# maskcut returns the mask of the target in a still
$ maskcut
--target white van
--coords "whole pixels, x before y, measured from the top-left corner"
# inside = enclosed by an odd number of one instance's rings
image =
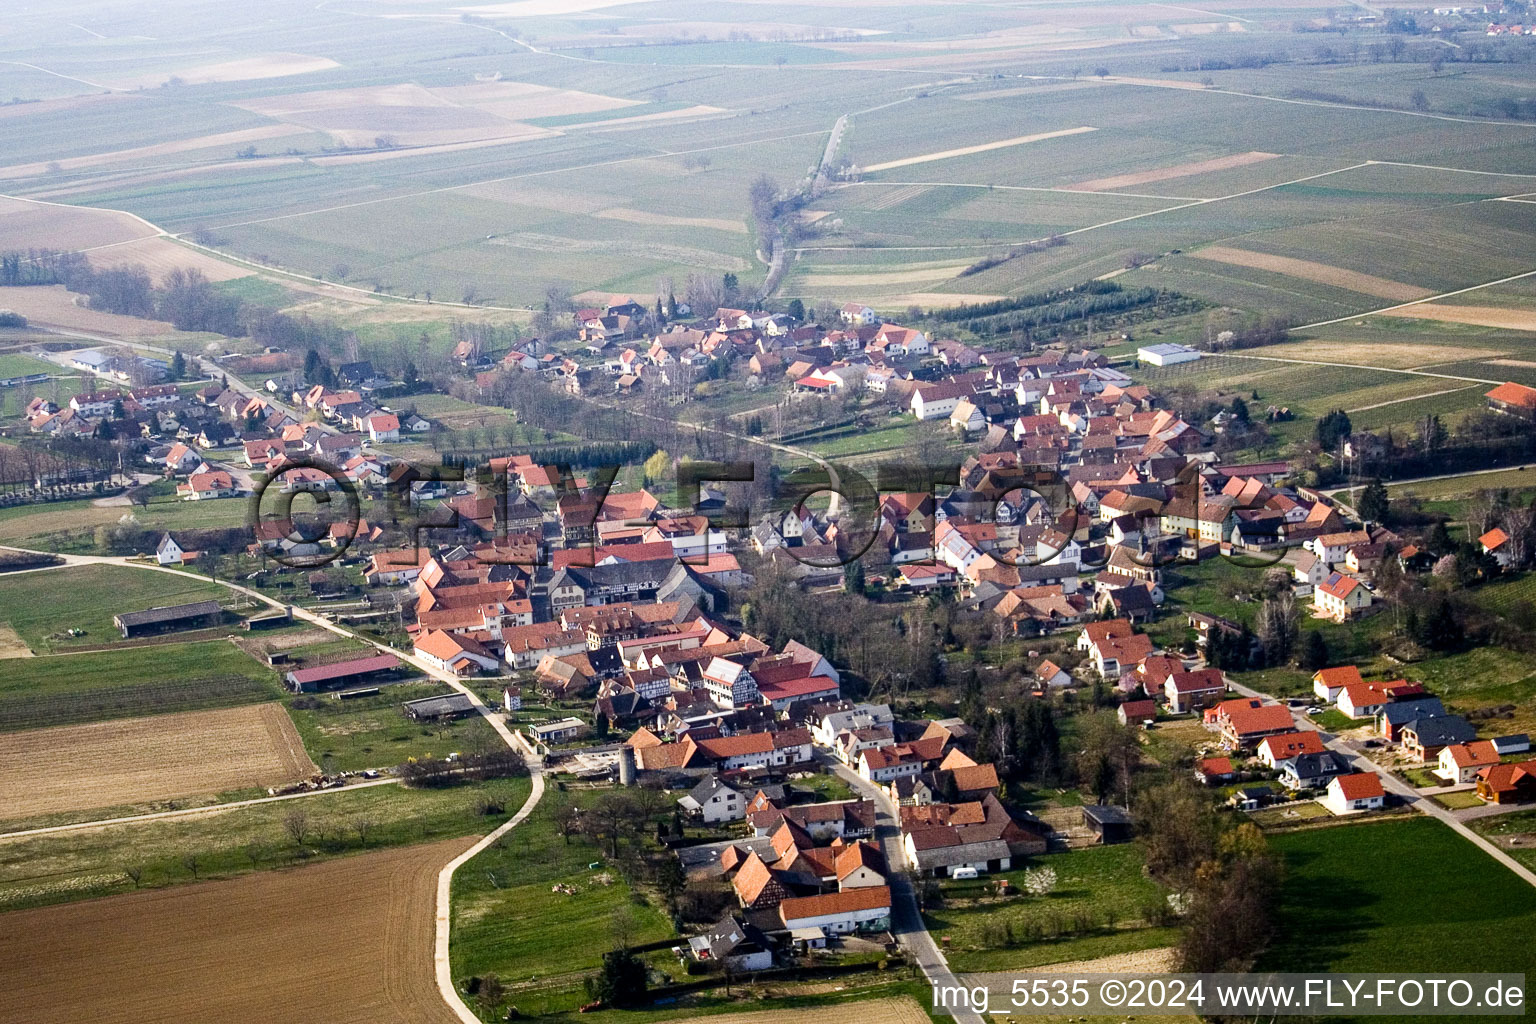
[[[972,866],[961,866],[953,869],[950,873],[951,879],[974,879],[978,877],[978,870]]]

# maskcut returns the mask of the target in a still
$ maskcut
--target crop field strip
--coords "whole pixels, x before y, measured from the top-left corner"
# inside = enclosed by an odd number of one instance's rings
[[[437,872],[471,841],[454,840],[348,857],[296,870],[272,872],[7,914],[0,935],[0,983],[6,988],[9,1013],[35,1024],[89,1019],[107,1024],[154,1020],[172,1024],[197,1024],[216,1019],[260,1019],[271,1024],[306,1024],[321,1019],[339,1024],[458,1024],[435,987],[431,945]],[[324,958],[323,984],[316,973],[316,956]],[[89,987],[75,983],[87,974],[96,981]],[[259,962],[260,972],[238,969]]]
[[[11,734],[0,748],[0,804],[10,817],[24,817],[286,783],[309,777],[315,770],[291,721],[279,704],[266,703],[242,707],[31,730]]]

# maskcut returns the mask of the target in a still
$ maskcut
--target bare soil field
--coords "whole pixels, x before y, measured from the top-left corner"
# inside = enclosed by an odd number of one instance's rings
[[[440,87],[429,90],[435,95],[457,105],[469,106],[511,121],[597,112],[629,106],[640,105],[642,101],[612,97],[594,93],[512,81],[493,81],[460,86]]]
[[[1253,268],[1390,300],[1407,302],[1434,294],[1431,290],[1313,261],[1303,260],[1217,245],[1189,253],[1194,258]]]
[[[1415,319],[1423,319],[1515,330],[1536,331],[1536,311],[1502,307],[1449,305],[1436,303],[1422,303],[1400,309],[1395,309],[1385,315]],[[1476,356],[1464,355],[1459,358],[1476,358]]]
[[[234,147],[254,142],[308,133],[307,129],[286,125],[273,125],[202,136],[154,145],[67,158],[54,161],[62,171],[95,167],[110,163],[190,152],[217,147]],[[45,173],[49,166],[46,161],[0,167],[0,178],[29,177]]]
[[[144,267],[157,284],[175,269],[200,271],[209,281],[220,282],[251,276],[258,272],[252,268],[225,261],[162,236],[156,236],[132,241],[91,253],[91,262],[98,267],[109,267],[119,265],[139,265]]]
[[[866,166],[862,169],[867,172],[873,172],[892,169],[1017,146],[1039,141],[1096,131],[1093,126],[1082,126],[1074,128],[1064,129],[1011,138],[982,144],[904,158]]]
[[[25,817],[284,783],[308,777],[316,771],[295,728],[278,703],[13,732],[0,750],[0,803],[8,817]]]
[[[0,660],[9,659],[31,658],[36,655],[8,623],[0,623]]]
[[[1227,170],[1277,158],[1279,154],[1256,151],[1246,153],[1168,166],[1147,171],[1093,179],[1064,186],[1065,191],[1108,191],[1136,186],[1214,171]]]
[[[1437,363],[1476,359],[1503,354],[1499,350],[1461,346],[1405,343],[1340,341],[1317,339],[1284,343],[1255,350],[1250,354],[1292,359],[1347,363],[1395,369],[1407,369],[1433,365]]]
[[[257,1020],[270,1024],[457,1024],[436,988],[433,963],[436,877],[443,865],[474,842],[470,838],[340,858],[310,867],[250,874],[233,880],[186,885],[8,914],[0,934],[0,984],[7,993],[8,1018],[36,1024],[59,1024],[89,1020],[102,1024],[201,1024],[215,1020]]]
[[[1025,969],[1022,973],[1046,974],[1075,974],[1092,973],[1115,974],[1143,974],[1172,973],[1176,967],[1178,950],[1173,947],[1164,947],[1112,955],[1089,960],[1065,962]]]
[[[151,338],[174,334],[175,328],[166,322],[136,318],[92,310],[83,305],[84,298],[70,293],[62,285],[13,287],[7,288],[4,295],[5,306],[25,316],[35,324],[68,328],[116,338]]]
[[[622,207],[615,207],[594,212],[592,217],[641,224],[663,226],[696,227],[724,231],[744,235],[748,233],[745,223],[739,221],[716,218],[701,218],[664,215]]]
[[[40,247],[40,240],[45,240],[48,247],[59,249],[83,249],[154,236],[158,230],[131,215],[120,212],[27,201],[0,196],[0,250]]]
[[[121,88],[157,88],[166,83],[173,77],[188,85],[261,80],[316,72],[338,67],[337,62],[323,57],[293,53],[273,53],[189,67],[172,73],[158,72],[118,81]]]

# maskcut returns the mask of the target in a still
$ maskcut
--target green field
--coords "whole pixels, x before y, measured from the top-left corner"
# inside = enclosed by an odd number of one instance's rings
[[[1414,819],[1302,831],[1272,836],[1270,845],[1283,856],[1286,868],[1278,939],[1261,960],[1260,968],[1281,971],[1339,971],[1404,973],[1502,971],[1531,973],[1536,967],[1536,949],[1528,940],[1536,926],[1536,890],[1437,821]],[[1446,943],[1445,935],[1472,930],[1483,938],[1474,944]]]
[[[114,614],[206,600],[227,601],[231,593],[216,583],[142,569],[107,565],[93,565],[58,569],[43,573],[31,573],[8,579],[0,590],[0,623],[8,623],[35,652],[41,654],[117,642],[122,636],[112,623]],[[73,628],[84,632],[78,637],[59,635]]]
[[[1232,29],[1196,8],[1076,10],[1065,4],[925,12],[837,1],[796,8],[783,32],[750,22],[761,14],[681,4],[653,13],[606,10],[601,18],[505,13],[489,24],[296,11],[280,31],[243,12],[177,25],[184,40],[328,56],[339,67],[274,79],[143,88],[128,111],[107,102],[19,110],[14,121],[15,192],[129,210],[177,232],[201,228],[231,254],[389,294],[456,301],[467,289],[508,308],[536,307],[548,285],[646,297],[692,273],[760,275],[745,192],[759,173],[789,189],[817,163],[835,121],[848,118],[835,154],[866,170],[813,196],[820,219],[803,237],[781,294],[865,299],[901,310],[913,294],[1006,294],[1119,271],[1133,252],[1162,258],[1127,277],[1244,309],[1281,309],[1303,322],[1374,309],[1380,299],[1332,284],[1189,257],[1211,242],[1322,263],[1441,291],[1526,271],[1532,209],[1495,199],[1529,191],[1531,141],[1521,126],[1484,121],[1500,97],[1525,97],[1532,79],[1518,47],[1487,41],[1472,20],[1435,38],[1407,37],[1408,58],[1386,62],[1368,52],[1388,35],[1322,6],[1251,12]],[[92,91],[97,78],[152,84],[185,70],[185,61],[132,41],[109,59],[77,45],[53,56],[51,77],[15,64],[0,68],[0,94],[29,99]],[[608,106],[496,111],[496,130],[514,120],[536,136],[498,144],[481,108],[444,98],[473,82],[530,82],[610,97]],[[344,154],[340,129],[270,109],[273,98],[407,83],[419,93],[403,105],[356,96]],[[962,278],[953,272],[984,255],[1056,232],[1069,243]],[[462,147],[413,136],[428,111],[452,108]],[[1427,62],[1461,37],[1497,55],[1431,72]],[[254,157],[237,161],[218,133],[275,129],[292,133],[256,140]],[[222,287],[261,304],[285,302],[282,286],[250,279]],[[102,153],[175,142],[183,152],[145,152],[127,165]],[[1274,157],[1206,170],[1197,165],[1257,150]],[[155,17],[129,17],[139,39],[164,38]],[[995,143],[1080,128],[1094,130],[999,147]],[[1409,104],[1457,119],[1405,115]]]
[[[106,895],[136,888],[126,870],[141,870],[138,887],[157,887],[193,881],[188,857],[197,858],[197,878],[227,877],[255,870],[276,869],[379,848],[489,832],[522,804],[531,788],[527,779],[510,779],[437,790],[415,790],[392,784],[243,807],[204,816],[168,819],[0,841],[0,911]],[[284,819],[297,810],[307,817],[308,833],[300,845],[287,830]],[[500,802],[501,811],[482,814],[482,801],[487,798]]]
[[[615,915],[625,915],[634,926],[630,941],[640,945],[674,935],[667,915],[631,889],[623,873],[608,860],[607,851],[578,836],[564,841],[554,825],[561,806],[573,800],[582,804],[597,794],[589,792],[566,793],[550,788],[532,815],[505,838],[462,866],[453,880],[453,933],[451,945],[455,978],[494,972],[515,991],[511,999],[526,1013],[571,1010],[587,1000],[581,988],[582,977],[598,967],[602,953],[613,947]],[[575,895],[551,891],[556,883],[575,887]]]
[[[62,369],[55,364],[46,362],[30,356],[14,353],[0,353],[0,378],[20,377],[41,373],[56,373]]]
[[[0,731],[5,731],[236,705],[271,700],[281,692],[273,672],[223,640],[196,643],[159,645],[95,653],[57,655],[6,662],[7,671],[0,674]]]
[[[995,971],[1125,952],[1170,945],[1176,941],[1170,929],[1145,927],[1144,916],[1149,906],[1163,900],[1162,889],[1142,873],[1143,856],[1139,845],[1126,844],[1083,849],[1036,859],[1031,864],[1053,868],[1058,878],[1056,889],[1044,898],[1018,894],[1000,901],[986,897],[998,877],[1008,877],[1017,888],[1022,882],[1023,870],[988,875],[973,882],[945,882],[946,906],[924,911],[928,930],[949,940],[951,966],[958,971]]]
[[[442,723],[420,723],[407,718],[400,709],[401,702],[448,692],[444,686],[428,685],[385,686],[379,695],[342,701],[325,694],[288,699],[285,703],[314,763],[334,771],[355,771],[396,766],[411,758],[442,757],[450,753],[476,749],[478,745],[499,742],[490,726],[479,716]]]

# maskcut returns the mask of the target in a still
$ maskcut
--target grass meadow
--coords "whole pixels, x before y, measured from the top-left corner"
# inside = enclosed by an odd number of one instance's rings
[[[1536,949],[1527,940],[1536,924],[1536,890],[1436,820],[1412,819],[1296,831],[1270,837],[1271,846],[1283,856],[1286,869],[1278,939],[1260,961],[1260,969],[1296,972],[1321,971],[1402,973],[1504,971],[1529,973],[1536,965]],[[1480,937],[1476,943],[1446,942],[1445,936],[1471,931]]]
[[[522,804],[531,788],[527,779],[510,779],[432,790],[414,790],[396,784],[330,792],[299,800],[274,802],[185,817],[121,824],[103,828],[0,840],[0,911],[242,874],[257,870],[279,869],[375,849],[489,832]],[[288,817],[299,812],[307,819],[301,841],[289,830]],[[484,801],[495,802],[502,809],[484,814]],[[129,874],[130,869],[142,873],[136,884]]]
[[[89,565],[30,573],[6,579],[0,590],[0,622],[8,623],[37,654],[57,653],[75,647],[109,644],[121,639],[121,634],[112,624],[114,614],[206,600],[224,601],[230,593],[212,581],[202,581],[172,574],[111,565]],[[81,637],[59,635],[72,628],[85,631]]]

